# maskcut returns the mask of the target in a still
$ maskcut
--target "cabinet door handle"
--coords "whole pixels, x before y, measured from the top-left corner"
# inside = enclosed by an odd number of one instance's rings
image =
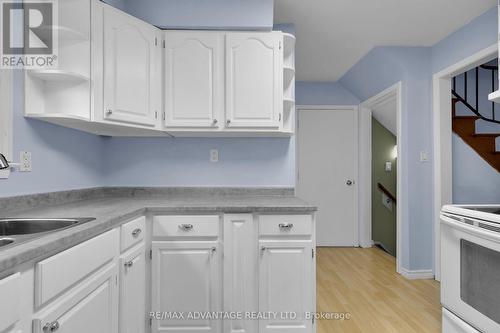
[[[59,322],[57,321],[53,321],[55,322],[47,323],[45,324],[43,328],[42,327],[43,332],[54,332],[58,330],[60,326]]]
[[[213,119],[213,123],[212,121],[213,126],[217,125],[218,121],[217,119]]]
[[[132,232],[132,236],[135,238],[137,238],[142,232],[142,230],[138,228],[136,229]]]
[[[217,248],[215,247],[213,247],[210,249],[212,254],[216,252],[217,250]]]
[[[262,246],[260,250],[262,251],[260,252],[264,252],[268,249],[264,246]]]
[[[132,261],[127,261],[129,262],[125,262],[124,265],[125,267],[129,268],[133,266],[134,262]]]
[[[228,119],[226,121],[227,125],[230,125],[231,121],[232,120]]]
[[[279,223],[279,228],[284,230],[288,230],[292,229],[294,225],[291,223],[281,223],[280,225]]]
[[[107,109],[106,111],[106,115],[110,116],[111,114],[112,116],[113,110],[111,109]]]
[[[183,224],[179,225],[179,227],[180,229],[185,231],[189,231],[193,229],[193,225],[191,224]]]

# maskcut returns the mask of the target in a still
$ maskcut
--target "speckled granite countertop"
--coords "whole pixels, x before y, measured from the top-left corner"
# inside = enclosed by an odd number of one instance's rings
[[[315,207],[294,196],[291,189],[270,189],[186,188],[100,188],[94,189],[60,192],[38,195],[7,198],[0,198],[0,217],[47,218],[69,218],[92,217],[97,219],[87,223],[59,231],[47,233],[40,237],[21,244],[0,248],[0,277],[9,274],[23,264],[32,263],[57,253],[113,228],[129,220],[147,214],[210,213],[310,213],[316,211]]]

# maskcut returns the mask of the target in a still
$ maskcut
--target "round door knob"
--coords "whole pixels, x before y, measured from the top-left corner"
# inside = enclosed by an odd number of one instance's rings
[[[349,186],[352,186],[353,185],[353,181],[351,180],[349,180],[345,183]]]

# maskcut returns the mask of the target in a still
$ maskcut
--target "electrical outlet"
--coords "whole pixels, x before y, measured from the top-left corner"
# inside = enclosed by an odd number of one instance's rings
[[[210,162],[214,162],[214,163],[219,161],[219,153],[217,149],[214,149],[210,150]]]
[[[32,159],[31,152],[21,151],[20,154],[20,164],[19,171],[22,172],[31,172],[32,170]]]

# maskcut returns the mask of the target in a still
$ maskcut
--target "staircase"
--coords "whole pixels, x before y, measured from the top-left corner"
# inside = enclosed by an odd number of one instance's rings
[[[453,131],[490,165],[500,173],[500,112],[496,112],[495,108],[500,108],[499,106],[492,102],[490,110],[479,110],[482,103],[484,107],[483,101],[480,102],[480,74],[484,77],[484,73],[479,73],[482,71],[489,71],[488,76],[491,75],[491,87],[490,92],[495,90],[496,78],[498,74],[498,66],[489,64],[480,66],[469,72],[462,74],[463,85],[463,89],[460,93],[457,88],[457,78],[453,78],[452,97],[452,125]],[[475,76],[475,84],[473,81],[473,92],[475,98],[475,102],[470,102],[468,97],[470,90],[469,75]]]

